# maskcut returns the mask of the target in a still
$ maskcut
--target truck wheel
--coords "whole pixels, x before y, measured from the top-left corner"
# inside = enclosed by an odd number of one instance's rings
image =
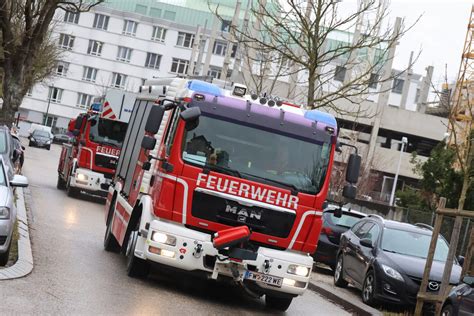
[[[106,230],[104,238],[104,242],[103,242],[105,250],[111,252],[119,252],[120,248],[120,246],[112,232],[112,228],[113,214],[111,215],[107,217],[109,217],[106,224]],[[112,205],[111,203],[111,209],[108,211],[111,212],[114,202]]]
[[[10,241],[10,246],[9,244],[8,248],[5,253],[1,253],[0,256],[0,266],[5,266],[7,264],[9,257],[9,251],[10,253],[12,238]]]
[[[135,249],[137,241],[139,237],[138,235],[139,221],[137,226],[130,234],[129,238],[126,252],[127,260],[127,275],[131,277],[141,278],[145,278],[149,274],[150,266],[147,261],[137,257],[134,254]]]
[[[67,184],[67,195],[70,197],[77,197],[77,196],[79,192],[79,190],[78,189],[71,186],[70,183],[70,177],[69,180]]]
[[[58,174],[57,185],[57,189],[63,190],[66,189],[66,183],[61,177],[59,173]]]
[[[265,303],[267,308],[269,309],[281,311],[286,311],[289,307],[291,303],[293,298],[291,297],[283,297],[285,298],[272,296],[268,295],[265,295]]]

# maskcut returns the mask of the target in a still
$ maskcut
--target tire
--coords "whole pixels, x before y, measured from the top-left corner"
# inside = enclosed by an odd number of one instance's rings
[[[57,185],[57,189],[62,190],[66,189],[66,183],[61,177],[59,173],[58,174]]]
[[[443,307],[443,308],[441,312],[441,316],[450,316],[454,315],[453,306],[449,303],[447,304]]]
[[[376,292],[376,285],[374,272],[371,270],[369,270],[366,275],[364,279],[361,296],[362,294],[362,301],[366,304],[372,306],[376,305],[376,300],[374,296]]]
[[[129,277],[140,278],[146,278],[148,275],[150,270],[150,266],[147,261],[137,257],[134,254],[134,252],[138,238],[138,231],[140,222],[138,221],[136,227],[131,231],[127,245],[126,255],[127,257],[127,274]]]
[[[112,232],[112,228],[113,214],[108,218],[106,225],[106,231],[104,237],[103,246],[104,244],[104,249],[109,252],[119,252],[120,250],[120,246]],[[115,203],[116,202],[112,202],[109,210],[109,214],[112,210],[112,208]]]
[[[265,304],[267,308],[273,310],[281,311],[283,312],[287,310],[291,304],[293,298],[291,297],[283,297],[285,298],[272,296],[267,294],[266,296],[265,294]]]
[[[46,149],[49,151],[51,148],[50,144]]]
[[[69,178],[69,182],[68,182],[66,187],[67,193],[68,196],[71,197],[77,197],[79,193],[79,191],[78,189],[71,186],[70,183],[70,176]]]
[[[5,266],[7,264],[9,257],[9,253],[10,253],[12,238],[10,241],[10,246],[9,244],[8,248],[5,253],[1,253],[0,256],[0,266]]]
[[[33,147],[33,144],[30,140],[29,143],[29,147]]]
[[[347,287],[348,283],[348,282],[344,280],[343,275],[343,259],[342,255],[339,255],[337,259],[336,268],[335,266],[334,273],[334,282],[335,286],[343,288]]]

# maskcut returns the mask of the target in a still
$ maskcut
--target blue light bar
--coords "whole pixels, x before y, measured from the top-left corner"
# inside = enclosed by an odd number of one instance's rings
[[[217,96],[221,96],[222,95],[221,90],[219,87],[213,84],[204,81],[198,80],[192,80],[188,82],[188,84],[187,88],[190,90],[197,92],[209,94]]]
[[[318,110],[310,110],[305,112],[304,117],[308,119],[326,124],[332,127],[337,128],[337,122],[334,116],[328,113],[323,112]]]

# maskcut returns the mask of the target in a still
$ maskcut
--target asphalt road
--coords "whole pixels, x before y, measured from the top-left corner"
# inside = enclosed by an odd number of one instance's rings
[[[33,272],[28,276],[19,280],[0,281],[0,315],[11,314],[85,314],[170,315],[201,315],[226,314],[241,315],[271,313],[265,308],[264,301],[247,297],[236,287],[199,279],[182,274],[154,270],[149,278],[145,280],[132,279],[126,275],[124,257],[103,250],[102,241],[105,228],[103,206],[95,201],[69,198],[64,191],[56,189],[57,174],[56,170],[60,147],[54,144],[50,151],[27,147],[24,173],[29,179],[31,195],[30,203],[32,216],[30,222],[33,252],[35,263]],[[303,296],[295,299],[287,312],[290,315],[346,315],[347,312],[313,292],[307,291]]]

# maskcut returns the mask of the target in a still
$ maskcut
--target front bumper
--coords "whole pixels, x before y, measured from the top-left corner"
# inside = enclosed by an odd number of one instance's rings
[[[77,168],[74,174],[71,179],[70,184],[71,186],[85,191],[92,194],[101,196],[106,197],[109,191],[101,189],[101,184],[108,184],[112,181],[106,178],[102,173],[95,172],[91,170],[82,168]]]
[[[10,244],[12,236],[13,228],[14,224],[12,223],[14,222],[9,219],[7,220],[0,220],[0,253],[5,253],[7,250]]]
[[[43,148],[47,148],[51,146],[51,142],[47,143],[48,142],[44,142],[32,141],[32,145],[34,145],[36,147]]]
[[[413,306],[416,305],[416,298],[420,286],[408,278],[404,276],[404,281],[397,280],[385,275],[381,268],[376,272],[377,292],[375,295],[376,298],[381,301],[392,304],[397,305]]]
[[[256,260],[243,260],[239,262],[226,258],[212,245],[211,235],[192,230],[178,224],[156,220],[152,220],[147,232],[142,231],[135,249],[135,256],[164,265],[188,271],[202,271],[207,272],[209,277],[215,279],[219,276],[230,277],[239,282],[252,283],[263,294],[269,292],[295,296],[303,294],[309,283],[313,259],[308,255],[287,251],[281,251],[263,247],[258,248]],[[248,270],[283,279],[283,284],[279,287],[256,281],[244,280],[244,274]],[[176,237],[176,246],[156,242],[151,240],[152,232],[160,232]],[[309,268],[307,276],[299,276],[287,273],[288,267],[292,264]],[[156,249],[165,250],[166,255],[158,254]]]

